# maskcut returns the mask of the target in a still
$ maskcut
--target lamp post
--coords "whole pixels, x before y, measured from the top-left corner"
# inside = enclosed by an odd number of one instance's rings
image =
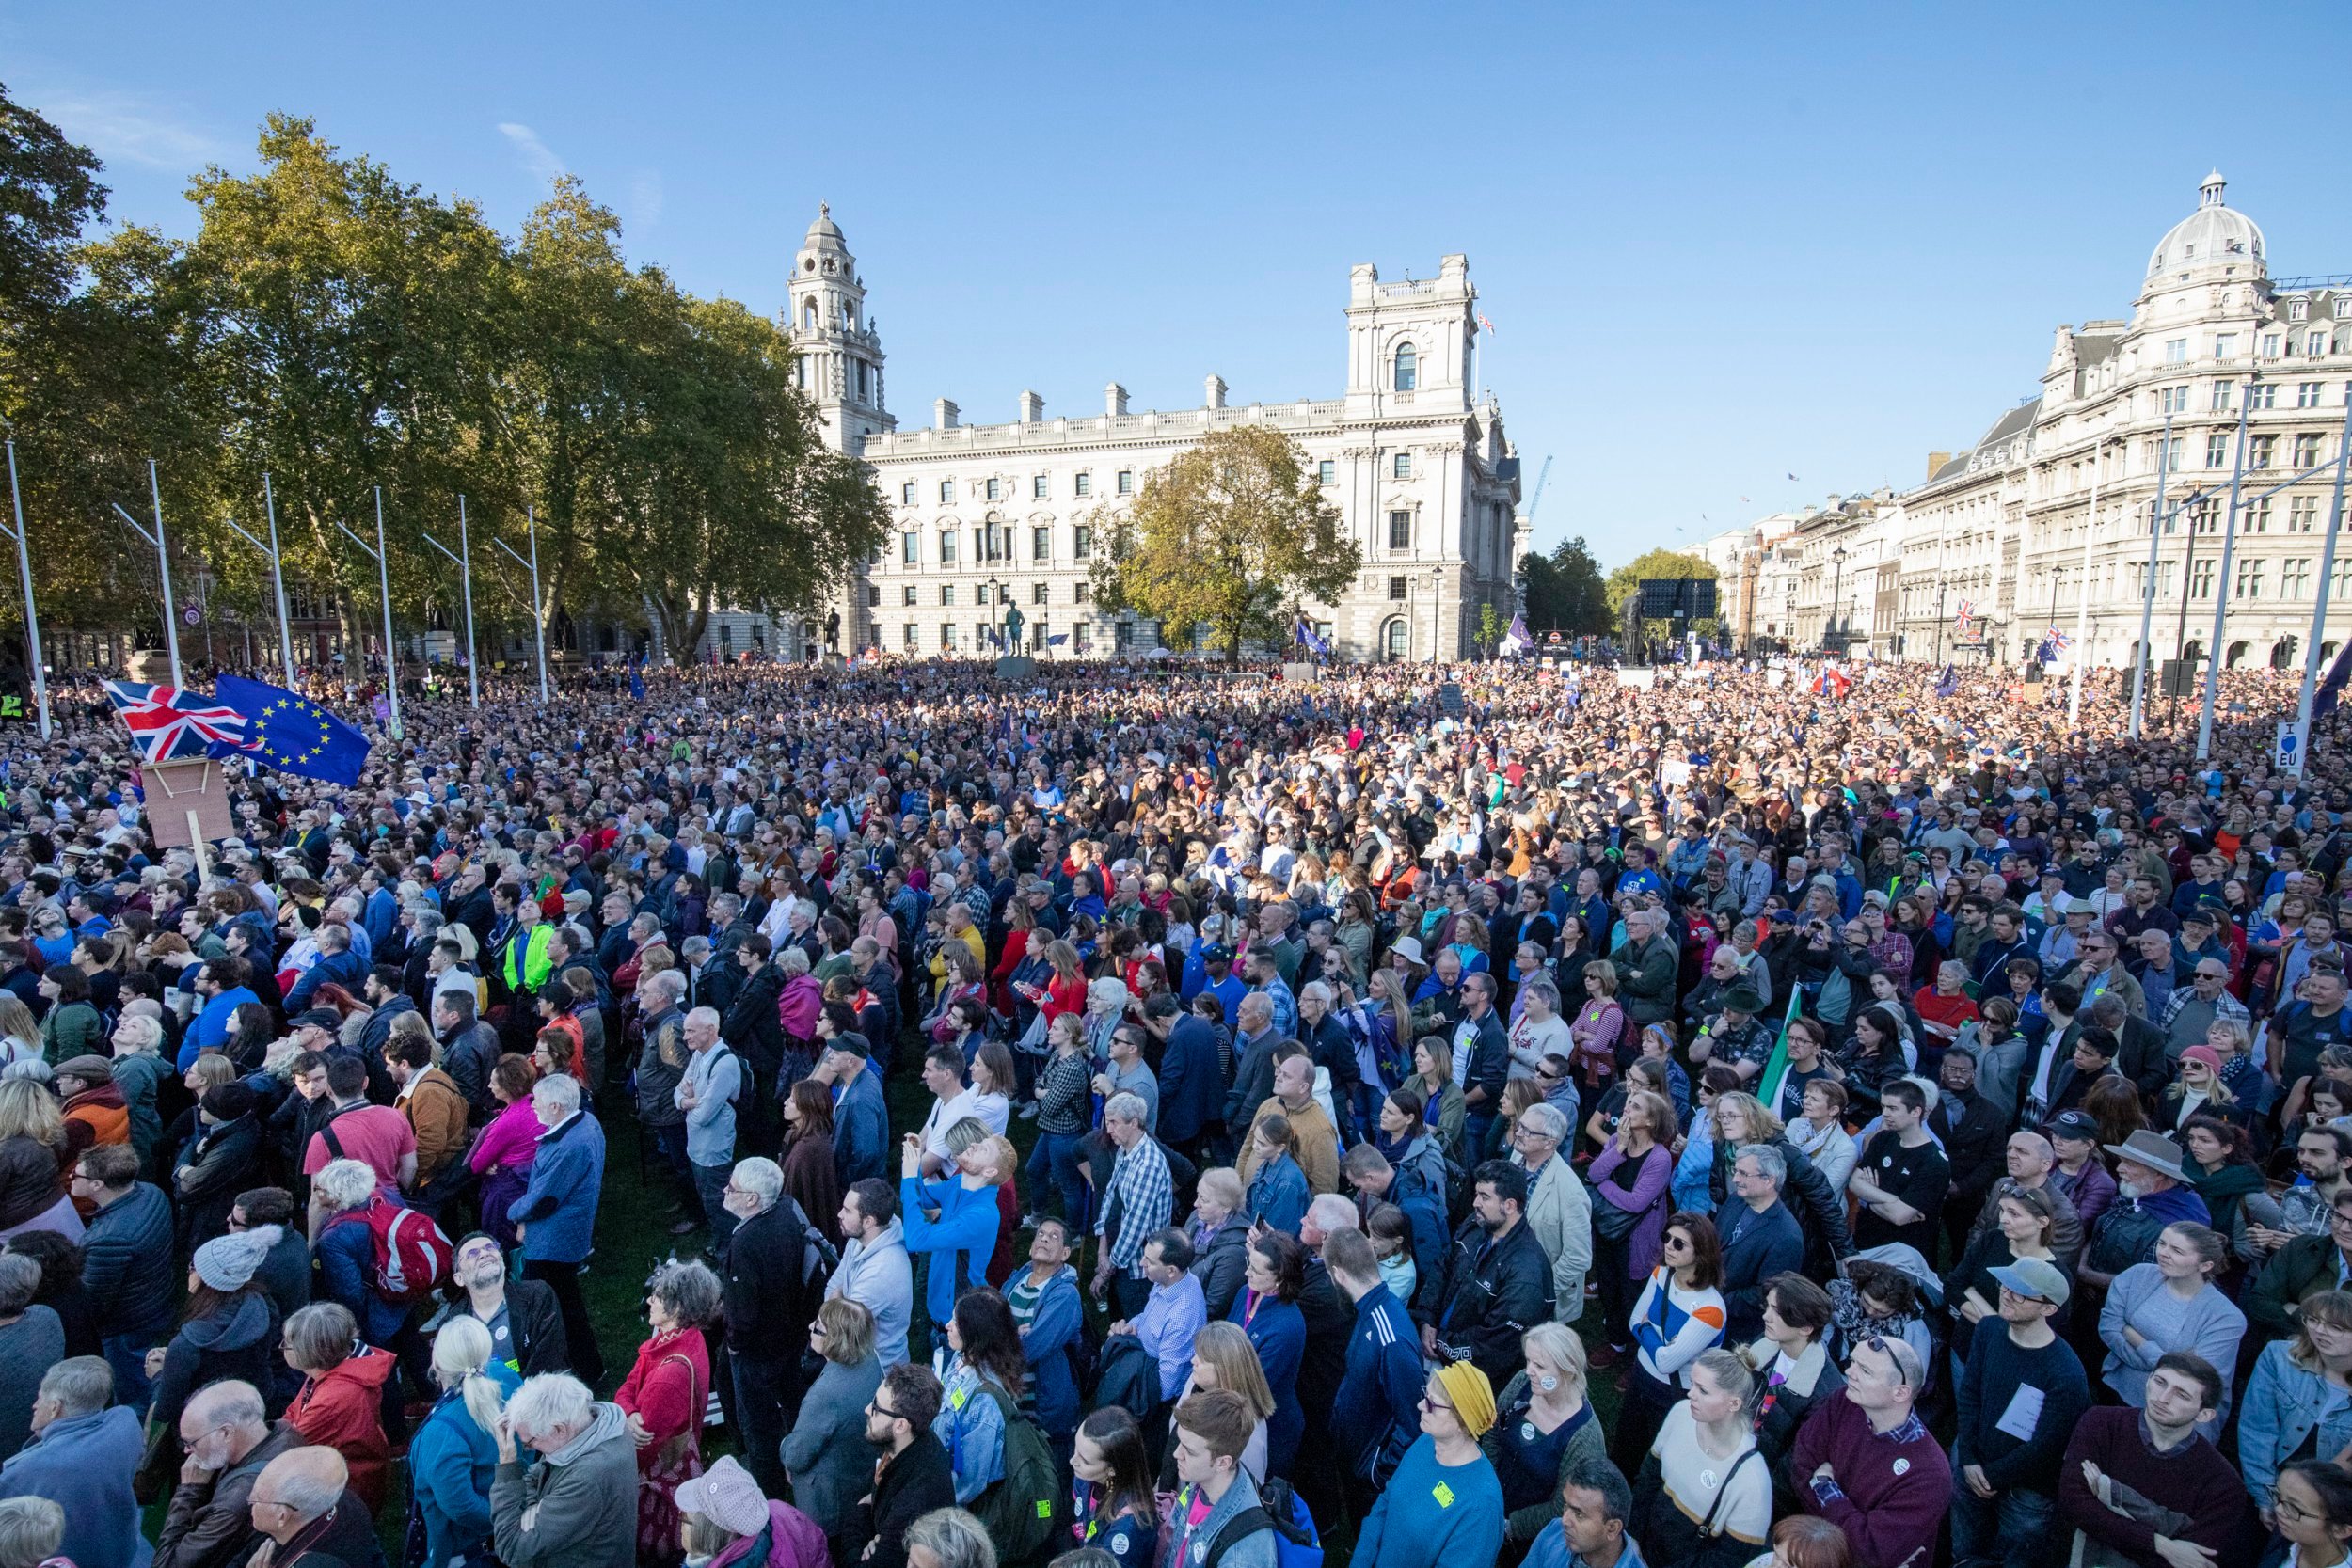
[[[166,537],[160,504],[160,489],[156,463],[151,458],[149,463],[154,523],[152,534],[118,503],[110,503],[117,514],[157,550],[163,600],[163,617],[173,687],[183,688],[177,627]]]
[[[1431,568],[1433,609],[1431,662],[1434,667],[1441,662],[1442,589],[1444,567],[1440,565]]]
[[[2151,537],[2149,556],[2142,590],[2142,610],[2128,732],[2133,740],[2140,739],[2147,675],[2153,657],[2150,641],[2165,508],[2165,491],[2172,458],[2171,416],[2167,414],[2160,441],[2156,495],[2151,512]]]
[[[458,497],[458,516],[461,539],[459,551],[453,553],[429,533],[420,531],[424,542],[460,567],[464,608],[467,626],[467,648],[470,706],[476,709],[480,707],[474,620],[470,590],[469,546],[465,496],[461,493]]]
[[[405,738],[400,704],[398,655],[393,640],[392,610],[389,591],[389,569],[384,539],[380,485],[373,490],[377,542],[373,547],[337,518],[336,527],[376,562],[379,568],[379,588],[384,624],[389,723],[389,734],[396,742]]]
[[[1822,651],[1828,651],[1831,640],[1836,630],[1837,612],[1842,588],[1842,569],[1849,554],[1841,545],[1834,548],[1831,554],[1834,569],[1833,590],[1825,610],[1825,623],[1821,642]],[[1838,652],[1843,652],[1842,641]]]
[[[2337,531],[2343,522],[2347,476],[2352,473],[2352,401],[2348,401],[2344,424],[2340,442],[2333,490],[2324,544],[2311,634],[2297,707],[2295,758],[2296,771],[2300,773],[2307,765],[2316,679],[2337,543]]]
[[[54,733],[46,687],[43,657],[22,503],[19,491],[13,440],[5,443],[15,524],[11,537],[16,546],[27,624],[28,655],[40,733],[45,742]]]
[[[532,586],[532,610],[535,631],[540,706],[546,706],[549,697],[546,660],[545,623],[541,606],[535,531],[535,508],[527,508],[527,524],[530,558],[527,563],[504,540],[494,537],[493,542],[510,557],[529,569]]]
[[[992,619],[1001,593],[1001,581],[992,575],[982,586],[983,605],[991,613],[982,617],[982,639],[986,640],[989,627],[993,624]],[[999,641],[1000,656],[1009,656],[1011,651]]]
[[[2094,474],[2084,541],[2078,604],[2069,704],[2069,723],[2078,722],[2085,670],[2089,657],[2089,606],[2101,484],[2104,475],[2104,452],[2108,443],[2106,437],[2094,444],[2092,458]]]

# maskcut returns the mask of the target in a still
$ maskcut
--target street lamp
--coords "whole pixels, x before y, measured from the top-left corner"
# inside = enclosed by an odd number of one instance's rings
[[[1831,639],[1836,630],[1842,588],[1842,569],[1848,558],[1848,551],[1840,545],[1830,552],[1834,569],[1833,592],[1828,602],[1822,643],[1823,651],[1829,650]],[[1844,651],[1841,638],[1838,651]]]
[[[986,581],[981,590],[983,595],[982,608],[990,612],[981,617],[979,638],[982,641],[987,640],[990,627],[994,624],[992,618],[1001,589],[1000,580],[992,575]],[[1000,653],[1009,654],[1011,650],[1000,646]]]
[[[1444,569],[1441,564],[1431,569],[1433,615],[1431,663],[1435,666],[1440,662],[1440,655],[1442,614],[1442,583]]]

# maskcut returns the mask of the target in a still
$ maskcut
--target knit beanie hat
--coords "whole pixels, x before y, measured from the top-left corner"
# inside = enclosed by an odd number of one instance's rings
[[[282,1237],[282,1227],[268,1225],[228,1233],[199,1245],[193,1255],[192,1265],[204,1284],[220,1292],[231,1292],[243,1289],[252,1278],[269,1252]],[[1489,1419],[1492,1406],[1488,1401]]]
[[[1481,1437],[1493,1426],[1496,1415],[1496,1402],[1490,1382],[1483,1370],[1467,1361],[1455,1361],[1438,1369],[1437,1375],[1458,1418],[1472,1439]]]

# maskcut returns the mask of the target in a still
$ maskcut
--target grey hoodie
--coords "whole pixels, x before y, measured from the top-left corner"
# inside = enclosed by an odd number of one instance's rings
[[[903,1239],[903,1223],[896,1217],[870,1245],[861,1239],[849,1242],[826,1288],[825,1298],[847,1297],[866,1306],[875,1318],[876,1351],[884,1369],[908,1360],[907,1344],[914,1293],[911,1261]]]
[[[494,1549],[508,1568],[635,1568],[637,1471],[635,1454],[621,1410],[612,1403],[596,1402],[588,1427],[563,1449],[526,1467],[521,1458],[499,1463],[491,1490]]]

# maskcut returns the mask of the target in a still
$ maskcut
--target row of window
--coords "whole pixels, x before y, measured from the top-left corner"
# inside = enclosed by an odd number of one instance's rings
[[[2298,334],[2292,332],[2242,333],[2228,331],[2214,334],[2212,355],[2217,359],[2232,359],[2251,349],[2260,358],[2274,359],[2298,353]],[[2333,338],[2325,329],[2309,329],[2299,335],[2299,353],[2308,357],[2319,357],[2328,354],[2352,351],[2352,336],[2340,335]],[[2189,356],[2189,340],[2185,337],[2165,341],[2162,361],[2169,364],[2185,363]]]
[[[2189,411],[2191,388],[2185,385],[2157,389],[2156,412],[2160,414],[2184,414]],[[2279,406],[2280,383],[2259,383],[2247,388],[2247,409],[2250,412],[2271,411]],[[2239,384],[2227,379],[2212,383],[2207,411],[2217,413],[2235,412],[2234,389]],[[2296,384],[2292,406],[2300,410],[2323,406],[2327,382],[2306,381]],[[2346,383],[2345,401],[2352,401],[2352,383]]]
[[[991,478],[979,483],[979,498],[991,502],[1010,500],[1012,486],[1000,478]],[[1413,479],[1416,469],[1411,451],[1397,451],[1391,455],[1391,477],[1400,480]],[[1053,499],[1051,476],[1038,473],[1030,479],[1030,499],[1038,501]],[[1116,495],[1132,496],[1136,492],[1134,470],[1121,469],[1115,476]],[[1087,499],[1092,497],[1090,473],[1082,472],[1073,476],[1073,498]],[[1326,487],[1336,483],[1336,463],[1327,458],[1317,464],[1317,482]],[[937,501],[945,506],[956,502],[956,481],[946,478],[937,483]],[[901,483],[901,505],[917,505],[917,482],[906,481]]]
[[[1051,584],[1039,580],[1031,584],[1029,603],[1041,608],[1052,603]],[[938,602],[940,606],[953,608],[958,602],[958,585],[947,583],[939,586]],[[1080,605],[1090,604],[1090,584],[1082,580],[1073,584],[1072,603]],[[918,584],[902,584],[902,607],[919,606],[921,590]],[[1009,585],[998,585],[996,603],[1010,604],[1016,601],[1016,591]],[[975,603],[984,608],[990,604],[988,586],[983,584],[974,587]]]
[[[1009,524],[986,524],[972,529],[972,560],[976,562],[1013,562],[1016,530]],[[959,563],[960,533],[954,529],[942,528],[936,534],[935,564],[953,567]],[[1033,562],[1052,562],[1054,529],[1047,524],[1029,528],[1030,550],[1027,559]],[[924,563],[922,530],[905,530],[900,536],[900,565],[916,568]],[[1074,560],[1087,561],[1092,556],[1092,526],[1073,525],[1072,555]]]
[[[2287,467],[2297,472],[2318,467],[2329,443],[2327,437],[2317,433],[2299,433],[2284,438],[2278,433],[2254,433],[2248,437],[2247,467],[2257,471],[2280,467],[2282,438],[2286,440]],[[2210,470],[2230,468],[2233,463],[2232,432],[2211,432],[2205,439],[2203,467]],[[2179,472],[2184,465],[2188,438],[2175,436],[2168,445],[2161,439],[2152,444],[2151,450],[2169,471]]]
[[[1089,655],[1094,648],[1093,626],[1090,621],[1081,620],[1072,625],[1069,630],[1070,642],[1063,645],[1076,655]],[[936,647],[944,652],[956,652],[962,646],[960,628],[955,623],[943,623],[936,627]],[[921,653],[923,645],[923,628],[919,623],[908,622],[901,626],[901,648],[910,655]],[[1045,624],[1040,622],[1025,632],[1024,638],[1037,653],[1048,651]],[[995,626],[983,623],[973,627],[975,648],[993,648],[986,634],[998,630]]]

